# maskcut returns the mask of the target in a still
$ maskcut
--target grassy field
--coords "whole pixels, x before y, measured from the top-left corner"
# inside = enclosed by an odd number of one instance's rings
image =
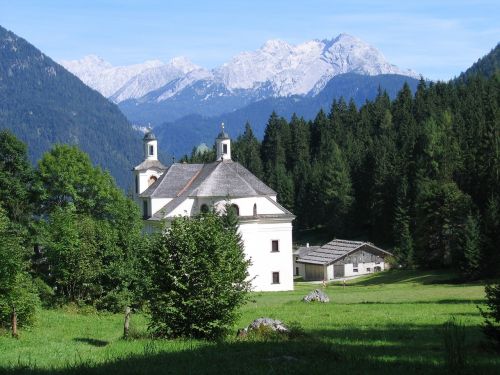
[[[443,323],[454,317],[465,326],[467,364],[454,374],[500,374],[500,356],[491,351],[480,330],[481,319],[476,306],[484,303],[484,287],[480,284],[455,284],[451,275],[439,272],[390,271],[350,281],[347,286],[329,285],[325,290],[332,301],[328,304],[305,304],[300,299],[317,285],[298,283],[294,292],[270,293],[255,293],[248,304],[242,308],[241,317],[235,329],[245,326],[257,317],[267,316],[279,319],[287,323],[298,322],[305,331],[304,336],[290,340],[241,340],[232,336],[217,344],[195,340],[151,340],[146,337],[147,319],[140,315],[133,315],[133,329],[138,338],[126,341],[122,339],[122,315],[85,314],[68,310],[44,310],[40,312],[37,325],[28,330],[21,330],[19,341],[11,339],[6,332],[0,335],[0,372],[16,374],[80,373],[85,374],[112,374],[190,373],[194,374],[257,373],[271,374],[345,372],[352,374],[442,374],[447,372],[443,339]]]

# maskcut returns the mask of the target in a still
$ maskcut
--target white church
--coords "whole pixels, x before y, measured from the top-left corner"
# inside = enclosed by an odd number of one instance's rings
[[[203,164],[174,163],[167,168],[158,159],[157,139],[151,131],[147,132],[144,137],[144,161],[133,169],[135,180],[135,199],[142,209],[145,228],[148,232],[159,231],[174,218],[180,216],[191,216],[213,209],[217,212],[224,210],[227,203],[232,204],[239,217],[239,229],[244,245],[245,255],[252,261],[248,271],[252,280],[253,291],[280,291],[293,290],[292,222],[295,216],[278,203],[276,193],[240,164],[231,159],[231,141],[223,127],[216,139],[217,158],[215,162]]]

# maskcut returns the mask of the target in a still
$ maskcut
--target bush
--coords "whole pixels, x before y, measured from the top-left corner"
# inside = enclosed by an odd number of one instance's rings
[[[498,284],[488,285],[485,287],[486,299],[486,303],[488,307],[488,311],[484,311],[479,308],[481,315],[485,318],[485,322],[483,327],[483,331],[488,338],[492,340],[497,350],[500,350],[500,283]]]
[[[175,218],[170,227],[153,243],[148,272],[151,276],[151,283],[146,295],[150,302],[151,318],[150,329],[155,337],[173,337],[218,338],[225,334],[236,320],[236,310],[245,300],[249,286],[247,269],[249,262],[245,260],[241,241],[236,227],[225,224],[229,221],[213,213],[208,213],[195,218]]]

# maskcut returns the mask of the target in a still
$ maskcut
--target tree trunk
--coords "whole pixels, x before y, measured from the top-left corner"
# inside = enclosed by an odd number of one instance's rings
[[[124,329],[124,333],[123,335],[125,339],[128,338],[129,332],[129,327],[131,311],[130,307],[126,307],[125,312]]]
[[[17,338],[18,338],[17,327],[17,314],[15,308],[16,307],[13,307],[12,314],[12,337]]]

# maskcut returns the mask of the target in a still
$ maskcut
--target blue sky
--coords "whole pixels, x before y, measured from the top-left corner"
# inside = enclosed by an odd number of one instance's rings
[[[26,39],[55,60],[76,59],[89,54],[96,54],[115,65],[137,63],[149,59],[158,59],[166,61],[175,56],[186,56],[195,63],[208,68],[219,65],[241,51],[258,49],[266,40],[278,38],[294,44],[313,39],[330,39],[343,32],[357,36],[381,50],[390,62],[404,68],[410,68],[429,78],[446,80],[455,76],[493,48],[500,40],[499,1],[422,0],[418,1],[337,1],[333,0],[285,1],[281,0],[223,1],[97,0],[0,0],[0,24]]]

